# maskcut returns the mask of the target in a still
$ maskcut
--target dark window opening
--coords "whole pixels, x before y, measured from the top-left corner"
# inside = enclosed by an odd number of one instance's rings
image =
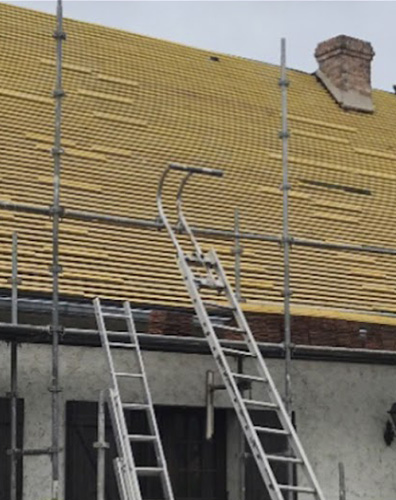
[[[210,60],[214,62],[220,62],[220,58],[217,56],[212,55],[212,56],[209,57]]]
[[[205,410],[201,408],[167,407],[156,407],[156,413],[171,480],[176,500],[226,500],[226,425],[225,410],[216,410],[214,439],[208,443],[205,438]],[[96,479],[97,451],[93,447],[93,443],[97,441],[97,404],[90,402],[67,402],[66,414],[66,500],[96,500]],[[106,419],[106,439],[110,444],[110,449],[106,453],[106,498],[119,499],[112,461],[117,455],[108,413]],[[133,450],[137,465],[152,465],[154,461],[154,450],[143,443],[133,443]],[[147,432],[146,413],[133,411],[127,414],[127,425],[132,432],[138,434]],[[157,499],[163,498],[162,489],[152,478],[142,478],[140,483],[144,498]]]
[[[10,400],[7,398],[0,398],[0,484],[0,499],[8,500],[11,498],[10,493],[10,457],[7,452],[11,445],[10,406]],[[23,446],[23,427],[24,407],[23,400],[18,400],[17,405],[17,445],[20,450]],[[17,496],[18,500],[22,500],[22,491],[23,477],[22,459],[19,459],[17,463]]]
[[[245,442],[245,449],[247,452],[247,457],[245,463],[245,484],[246,500],[271,500],[270,496],[258,470],[256,463],[250,452],[249,446]],[[269,454],[278,454],[282,455],[286,454],[287,446],[287,437],[280,435],[269,435],[260,434],[260,438],[265,450]],[[265,427],[277,427],[281,428],[281,425],[276,414],[270,411],[252,411],[251,414],[254,425]],[[278,482],[282,484],[287,484],[287,465],[283,463],[274,463],[273,471]],[[293,466],[293,484],[296,484],[296,468]],[[297,496],[293,495],[293,500],[297,500]]]
[[[319,181],[308,180],[304,179],[299,179],[302,183],[314,186],[322,187],[330,189],[338,190],[350,193],[370,196],[372,193],[370,190],[362,188],[358,188],[350,186],[335,184]]]

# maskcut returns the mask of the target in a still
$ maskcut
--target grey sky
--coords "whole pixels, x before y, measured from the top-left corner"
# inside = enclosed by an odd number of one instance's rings
[[[92,1],[65,0],[64,5],[65,16],[72,18],[119,28],[133,32],[174,41],[201,48],[238,55],[263,61],[278,64],[280,38],[285,35],[288,45],[288,66],[302,71],[313,72],[316,68],[313,52],[318,42],[335,35],[343,33],[370,41],[376,53],[373,65],[372,78],[374,87],[392,91],[392,87],[396,82],[396,67],[394,53],[396,42],[396,2],[324,1],[284,1],[158,1]],[[54,13],[56,1],[6,1],[16,5]]]

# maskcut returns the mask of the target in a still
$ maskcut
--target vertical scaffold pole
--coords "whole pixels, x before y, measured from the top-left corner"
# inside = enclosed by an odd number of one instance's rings
[[[18,273],[18,235],[15,231],[12,236],[12,302],[11,300],[12,308],[12,324],[18,324],[18,286],[19,282]]]
[[[339,462],[338,466],[339,472],[339,500],[346,500],[346,491],[345,474],[345,470],[343,462]]]
[[[285,392],[284,396],[286,412],[292,417],[292,399],[291,376],[291,325],[290,302],[291,297],[290,278],[290,246],[289,223],[289,193],[290,187],[289,183],[288,160],[288,140],[289,136],[287,114],[287,92],[289,84],[286,72],[286,41],[283,37],[281,40],[281,76],[279,82],[281,90],[282,120],[282,128],[279,136],[282,141],[282,179],[283,207],[283,234],[282,238],[284,271],[283,286],[284,316],[284,338],[285,360]],[[293,484],[293,466],[291,464],[287,466],[287,477],[289,486]],[[292,492],[288,492],[287,496],[288,500],[292,500],[293,496]]]
[[[240,241],[239,216],[239,210],[235,208],[234,217],[235,244],[233,251],[235,258],[234,270],[235,278],[235,291],[236,297],[239,302],[241,301],[241,255],[242,251]]]
[[[279,135],[282,140],[282,165],[283,179],[282,183],[283,201],[283,235],[282,240],[284,268],[283,293],[284,303],[284,331],[285,365],[285,403],[287,411],[291,416],[292,406],[291,379],[290,375],[291,361],[291,329],[290,306],[291,291],[290,284],[290,246],[289,223],[289,198],[288,194],[290,189],[288,167],[288,142],[289,134],[287,120],[287,90],[289,83],[286,76],[286,41],[282,37],[281,44],[281,77],[279,83],[281,88],[282,100],[282,129]]]
[[[239,496],[240,494],[240,500],[245,500],[246,496],[246,457],[247,459],[246,450],[246,442],[245,435],[243,431],[242,427],[240,427],[239,438],[239,471],[240,491]],[[238,367],[237,372],[243,374],[244,371],[243,359],[240,357],[238,357]],[[246,390],[242,390],[242,397],[244,397],[245,391]]]
[[[56,41],[56,83],[53,95],[55,102],[54,146],[52,150],[54,162],[53,198],[52,213],[52,245],[53,249],[52,268],[52,280],[53,284],[52,301],[52,362],[51,385],[50,389],[52,396],[52,499],[59,499],[59,467],[60,445],[60,407],[59,364],[59,337],[60,333],[59,312],[59,276],[61,272],[59,261],[59,226],[61,214],[60,195],[61,156],[63,152],[61,142],[62,99],[65,95],[62,86],[62,49],[66,36],[63,30],[63,17],[62,0],[57,0],[57,22],[56,29],[53,35]]]
[[[105,437],[105,392],[101,390],[99,395],[98,410],[97,435],[97,442],[94,443],[94,446],[97,450],[97,500],[105,500],[105,455],[106,451],[109,447],[109,443],[106,442]]]
[[[10,404],[11,422],[10,457],[11,461],[10,476],[10,500],[17,500],[17,463],[18,459],[17,448],[17,365],[18,344],[14,339],[11,343],[11,376]],[[12,324],[16,325],[18,322],[18,236],[15,231],[12,236],[12,277],[11,281],[12,285],[11,308]]]
[[[234,212],[235,245],[233,250],[235,259],[234,263],[235,285],[235,295],[239,303],[242,299],[241,288],[241,262],[242,248],[240,240],[240,217],[239,210],[237,207]],[[242,428],[240,428],[239,441],[239,458],[238,462],[239,466],[239,482],[240,488],[239,490],[240,500],[245,500],[246,492],[246,455],[245,436]],[[243,360],[238,357],[238,373],[243,373]]]

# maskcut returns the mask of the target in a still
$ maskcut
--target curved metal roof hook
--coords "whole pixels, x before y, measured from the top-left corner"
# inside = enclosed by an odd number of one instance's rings
[[[174,163],[169,165],[164,171],[160,179],[157,192],[157,204],[160,218],[168,232],[174,245],[178,251],[182,251],[180,244],[177,239],[174,231],[165,212],[162,199],[162,194],[166,178],[171,170],[176,171],[183,172],[186,174],[180,183],[177,195],[176,205],[177,207],[178,221],[178,225],[189,237],[194,247],[196,254],[199,258],[203,257],[200,247],[186,218],[183,209],[183,192],[189,180],[193,174],[209,175],[219,177],[223,177],[223,172],[222,170],[190,166],[186,166]]]
[[[193,174],[192,172],[188,172],[186,176],[181,180],[178,191],[177,196],[176,202],[178,219],[178,225],[180,228],[180,232],[184,231],[188,234],[191,235],[191,230],[184,214],[183,207],[183,192],[189,180]]]

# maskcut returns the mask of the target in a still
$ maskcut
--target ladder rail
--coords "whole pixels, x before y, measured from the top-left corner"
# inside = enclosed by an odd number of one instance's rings
[[[142,381],[147,405],[148,403],[149,423],[150,431],[156,438],[154,446],[157,461],[163,469],[161,476],[161,480],[163,484],[166,500],[174,500],[173,492],[166,460],[162,444],[158,426],[155,414],[153,402],[150,389],[148,383],[147,376],[141,351],[137,333],[129,301],[124,301],[124,307],[128,328],[132,343],[135,343],[136,349],[136,353],[139,367],[143,376]]]
[[[192,174],[200,174],[222,176],[222,171],[204,168],[170,164],[163,173],[157,190],[157,203],[160,216],[176,249],[176,258],[195,310],[232,402],[235,410],[270,496],[272,500],[284,500],[282,491],[291,491],[314,494],[315,500],[325,500],[318,482],[278,391],[245,317],[241,307],[229,283],[221,263],[215,251],[211,250],[204,256],[183,211],[183,191]],[[207,286],[205,278],[193,272],[190,266],[191,257],[187,257],[177,236],[167,217],[162,202],[162,192],[166,177],[172,169],[186,174],[179,186],[176,204],[179,226],[187,235],[195,251],[195,259],[203,265],[209,280],[218,275],[218,280],[214,279],[209,286],[225,294],[231,311],[256,366],[259,376],[267,386],[267,400],[244,400],[215,330],[208,313],[207,306],[201,296],[200,285]],[[269,454],[265,450],[250,415],[247,405],[251,404],[274,409],[282,427],[281,431],[287,436],[289,449],[293,450],[294,458],[285,456],[280,459]],[[275,459],[279,461],[290,462],[292,460],[302,466],[305,478],[313,488],[280,484],[276,478],[271,464]]]
[[[117,465],[117,470],[124,472],[124,479],[120,487],[124,488],[128,488],[130,500],[142,500],[138,479],[136,472],[136,467],[131,449],[126,446],[128,433],[121,401],[119,395],[119,386],[109,344],[105,322],[101,306],[100,299],[97,297],[93,300],[96,319],[103,348],[104,348],[107,362],[110,370],[112,387],[108,391],[108,398],[109,408],[115,436],[117,447],[121,460]],[[125,474],[125,467],[127,467],[129,474]]]
[[[186,262],[184,252],[164,210],[162,199],[162,192],[166,178],[170,171],[175,170],[187,173],[180,185],[177,196],[177,206],[178,216],[196,252],[198,258],[202,259],[203,254],[201,249],[195,238],[184,214],[182,196],[183,190],[187,183],[193,173],[200,173],[206,175],[210,175],[221,176],[223,172],[214,170],[180,166],[171,164],[165,170],[160,180],[157,193],[157,203],[160,217],[166,228],[176,249],[177,255],[177,261],[182,275],[185,279],[186,285],[197,315],[203,327],[210,330],[205,332],[210,346],[214,355],[220,357],[223,366],[228,366],[226,358],[222,350],[218,339],[215,333],[207,312],[194,281],[194,276]],[[268,461],[263,453],[256,453],[261,447],[261,443],[257,433],[247,435],[249,444],[255,457],[260,457],[257,464],[262,475],[273,485],[274,491],[268,490],[272,500],[280,500],[283,498],[271,467]],[[232,401],[238,418],[242,427],[244,427],[247,420],[252,425],[251,418],[247,409],[243,403],[242,398],[235,381],[232,377],[227,377],[222,373],[223,381],[232,394]]]
[[[222,366],[229,366],[227,361],[210,319],[193,279],[193,275],[185,260],[183,253],[178,259],[178,263],[183,277],[191,278],[185,280],[188,291],[193,302],[196,313],[200,321],[209,345],[215,358],[221,361]],[[273,486],[274,491],[268,490],[272,500],[280,500],[283,498],[274,474],[270,465],[264,454],[259,454],[256,452],[262,448],[261,442],[257,433],[253,433],[246,436],[248,442],[253,454],[256,458],[257,465],[261,473],[270,481]],[[232,376],[226,376],[226,370],[220,370],[223,381],[232,395],[231,400],[242,428],[245,428],[246,423],[252,427],[253,425],[250,415],[243,401],[242,396],[234,379]]]
[[[178,252],[176,253],[182,252],[182,249],[170,222],[166,214],[163,203],[162,196],[163,190],[165,183],[167,177],[171,170],[172,170],[170,164],[164,171],[160,179],[158,187],[157,192],[156,200],[159,213],[159,217],[169,234],[173,244]]]
[[[119,392],[119,387],[117,378],[115,375],[116,371],[114,365],[112,357],[108,338],[106,333],[107,331],[99,297],[95,297],[93,301],[96,320],[98,327],[99,332],[102,345],[105,351],[106,358],[110,371],[112,387]]]
[[[159,213],[159,217],[167,230],[176,249],[178,254],[184,255],[183,250],[178,240],[166,213],[163,204],[162,195],[166,180],[170,172],[175,171],[183,172],[187,175],[185,177],[181,182],[177,195],[177,206],[179,219],[182,223],[184,229],[190,238],[191,242],[198,252],[202,254],[200,247],[194,236],[192,231],[183,212],[182,197],[183,191],[192,174],[199,174],[220,177],[224,174],[222,170],[199,167],[186,166],[175,163],[171,163],[166,167],[160,179],[157,191],[156,200]]]
[[[255,339],[239,303],[236,299],[221,262],[215,250],[211,249],[209,254],[214,260],[218,269],[221,279],[225,286],[227,297],[230,301],[236,313],[234,315],[239,327],[243,329],[247,338],[247,344],[249,349],[258,361],[257,368],[265,378],[270,387],[269,394],[274,403],[280,408],[278,416],[283,426],[287,429],[291,436],[290,443],[294,452],[298,458],[302,459],[307,470],[307,478],[311,483],[313,487],[317,490],[318,499],[324,500],[324,497],[311,465],[290,418],[286,418],[287,412],[283,401],[280,396],[269,370]]]
[[[109,409],[113,428],[118,429],[118,431],[121,435],[116,432],[114,433],[119,456],[119,462],[117,462],[117,470],[122,476],[121,482],[117,482],[119,487],[124,491],[126,490],[128,494],[127,500],[142,500],[137,476],[134,472],[135,468],[133,456],[125,447],[125,438],[123,441],[122,436],[128,435],[124,419],[120,417],[120,410],[122,413],[122,406],[120,409],[120,401],[118,401],[114,390],[109,390]],[[129,474],[124,470],[128,469]]]
[[[192,231],[188,222],[184,214],[183,205],[183,192],[189,180],[193,174],[193,172],[188,172],[186,176],[182,180],[180,183],[177,195],[177,199],[176,204],[178,216],[178,221],[182,228],[188,236],[194,248],[196,254],[199,259],[202,259],[202,250]]]
[[[127,487],[125,483],[125,477],[123,469],[124,466],[120,457],[118,457],[114,459],[113,463],[116,479],[117,484],[119,493],[120,493],[121,500],[129,500],[128,492]]]
[[[119,459],[114,462],[121,500],[143,500],[140,486],[139,477],[145,475],[158,475],[161,481],[163,500],[174,500],[173,492],[157,422],[141,349],[129,301],[123,303],[123,314],[107,316],[125,321],[125,334],[129,339],[128,345],[133,346],[134,362],[133,367],[122,371],[117,371],[111,347],[113,343],[109,342],[105,319],[107,315],[103,313],[100,298],[94,298],[94,308],[102,345],[110,372],[111,380],[111,386],[108,392],[108,401],[112,424],[116,441]],[[132,409],[145,410],[148,426],[148,434],[144,435],[129,433],[125,417],[125,412],[128,408]],[[148,446],[153,446],[156,464],[148,467],[136,466],[132,443],[137,441],[146,442]],[[139,403],[123,403],[121,395],[119,381],[121,377],[128,380],[136,379],[139,383]]]

